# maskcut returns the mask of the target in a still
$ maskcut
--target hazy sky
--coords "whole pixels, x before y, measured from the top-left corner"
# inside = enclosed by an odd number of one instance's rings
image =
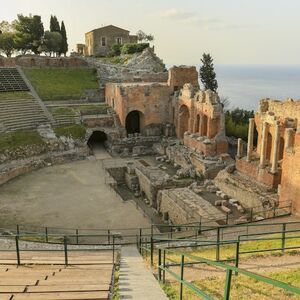
[[[0,0],[0,20],[14,20],[18,13],[27,14],[31,13],[41,15],[46,29],[48,29],[50,15],[55,14],[59,20],[64,20],[68,35],[70,50],[74,48],[76,43],[84,41],[84,33],[101,26],[112,24],[129,30],[133,33],[140,29],[148,33],[154,34],[156,51],[166,64],[198,64],[203,52],[211,52],[216,64],[300,64],[300,0],[159,0],[88,0],[82,1],[72,0],[53,0],[49,1],[27,0]]]

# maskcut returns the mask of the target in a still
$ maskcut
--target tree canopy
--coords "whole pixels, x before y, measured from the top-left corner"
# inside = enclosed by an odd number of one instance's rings
[[[154,40],[154,36],[151,34],[147,34],[141,30],[140,30],[136,33],[138,42],[150,42]]]
[[[215,92],[216,92],[218,87],[218,83],[216,79],[216,74],[214,70],[214,67],[213,60],[210,54],[208,54],[204,53],[202,59],[201,58],[202,65],[200,68],[199,74],[201,81],[204,86],[205,90],[209,89]]]
[[[43,42],[40,48],[40,51],[45,53],[47,55],[48,53],[51,57],[52,53],[59,53],[61,48],[62,39],[62,35],[58,32],[54,32],[46,31],[44,35]]]
[[[66,30],[65,28],[64,21],[62,21],[61,24],[61,29],[60,34],[61,32],[62,40],[61,44],[60,53],[61,53],[65,55],[66,55],[66,54],[68,50],[68,46]]]
[[[11,57],[12,53],[13,53],[15,48],[14,33],[10,32],[4,32],[0,34],[0,52],[4,52],[7,57]]]
[[[17,19],[14,25],[15,31],[15,35],[16,49],[21,51],[24,55],[27,51],[31,50],[34,54],[39,54],[39,47],[41,46],[42,40],[44,33],[44,29],[43,24],[41,20],[41,16],[36,15],[32,16],[24,16],[20,14]]]

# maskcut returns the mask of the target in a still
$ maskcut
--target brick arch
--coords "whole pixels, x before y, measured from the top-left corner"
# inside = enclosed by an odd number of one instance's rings
[[[204,114],[202,114],[201,119],[202,117],[201,128],[201,132],[200,130],[201,136],[208,136],[208,124],[209,120],[207,116]]]
[[[179,127],[178,134],[180,138],[183,138],[185,132],[189,130],[189,126],[190,114],[189,110],[187,106],[183,104],[183,105],[180,106],[179,111],[178,119],[179,123]]]
[[[267,139],[266,154],[266,159],[270,162],[271,160],[272,150],[273,144],[272,146],[273,142],[273,138],[271,133],[269,132],[268,131]]]

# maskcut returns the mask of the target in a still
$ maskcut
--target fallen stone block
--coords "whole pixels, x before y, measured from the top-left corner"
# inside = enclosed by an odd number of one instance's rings
[[[227,207],[223,205],[221,205],[221,209],[226,213],[231,213],[231,210]]]
[[[236,199],[231,198],[231,199],[228,200],[231,205],[237,204],[240,202]]]
[[[222,204],[222,200],[216,200],[214,203],[215,206],[221,206]]]
[[[228,201],[226,200],[221,200],[221,202],[222,206],[226,206],[227,208],[228,204]]]

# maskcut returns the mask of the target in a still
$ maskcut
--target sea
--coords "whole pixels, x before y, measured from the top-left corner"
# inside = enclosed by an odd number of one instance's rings
[[[300,65],[216,65],[215,69],[219,86],[218,91],[220,97],[228,97],[229,101],[229,105],[228,109],[240,108],[250,110],[256,110],[258,107],[259,100],[265,98],[270,98],[278,100],[283,100],[287,98],[292,98],[296,100],[300,99]]]

